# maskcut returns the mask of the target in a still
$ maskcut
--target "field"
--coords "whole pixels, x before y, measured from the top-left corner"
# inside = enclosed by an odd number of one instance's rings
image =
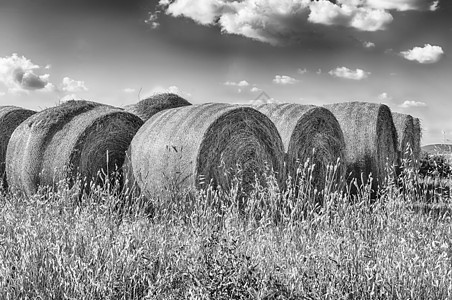
[[[368,186],[361,187],[358,197],[336,193],[334,188],[327,185],[322,209],[315,205],[316,193],[303,178],[309,178],[310,167],[302,170],[298,198],[294,197],[294,187],[284,194],[279,193],[274,177],[268,177],[266,187],[256,186],[256,192],[246,199],[236,200],[240,186],[238,182],[227,192],[218,192],[208,189],[194,193],[175,189],[151,201],[132,199],[127,204],[108,187],[94,189],[80,201],[64,188],[57,193],[41,190],[34,197],[26,198],[11,194],[0,196],[0,299],[452,299],[452,223],[449,200],[439,196],[435,201],[435,208],[428,206],[418,209],[425,195],[412,187],[417,175],[407,169],[401,177],[405,192],[390,179],[382,190],[380,201],[370,201]]]

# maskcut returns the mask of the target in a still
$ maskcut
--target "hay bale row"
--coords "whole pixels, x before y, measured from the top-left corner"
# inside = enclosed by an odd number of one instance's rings
[[[249,107],[239,107],[225,104],[213,103],[204,104],[176,108],[159,112],[152,117],[142,126],[133,139],[130,148],[130,168],[139,186],[146,196],[151,197],[172,188],[183,189],[198,188],[210,183],[214,186],[229,191],[231,186],[231,181],[234,175],[238,176],[242,183],[244,193],[251,192],[256,177],[265,185],[266,164],[278,174],[279,184],[282,179],[284,150],[282,141],[274,124],[263,114]],[[235,173],[238,164],[242,172]]]
[[[12,135],[8,146],[6,158],[6,172],[11,189],[30,196],[36,192],[39,186],[55,186],[59,181],[64,180],[72,186],[76,177],[86,178],[86,184],[95,179],[97,184],[103,179],[98,176],[99,171],[112,172],[122,165],[126,151],[133,137],[143,122],[136,116],[117,108],[86,101],[68,101],[58,106],[46,109],[32,116],[18,126]]]
[[[11,136],[16,128],[24,121],[32,115],[36,113],[35,111],[25,109],[13,106],[1,106],[0,109],[0,188],[7,189],[8,186],[7,183],[5,168],[5,161],[7,149],[7,146]]]
[[[145,122],[155,114],[163,110],[167,109],[174,108],[191,105],[188,101],[181,97],[175,94],[171,93],[161,93],[140,101],[138,103],[125,106],[124,108],[125,110],[138,116]]]
[[[309,159],[311,163],[315,164],[312,183],[319,192],[324,190],[326,177],[327,165],[336,164],[338,159],[342,162],[339,166],[336,176],[333,180],[335,184],[339,184],[344,178],[346,169],[344,162],[345,158],[345,143],[343,134],[340,126],[337,120],[331,112],[325,108],[310,105],[288,104],[264,104],[253,107],[266,115],[275,124],[282,139],[286,156],[286,167],[285,174],[296,180],[298,164],[302,164]]]
[[[297,178],[297,164],[308,159],[316,165],[314,174],[313,183],[317,190],[324,190],[326,166],[340,159],[343,163],[337,174],[336,183],[340,183],[347,169],[350,178],[358,178],[358,185],[366,182],[371,172],[375,180],[373,186],[374,190],[386,177],[386,164],[397,163],[397,151],[402,151],[408,144],[413,145],[413,154],[419,158],[420,148],[420,121],[410,116],[394,113],[385,105],[359,102],[340,103],[318,107],[310,105],[286,104],[267,104],[249,107],[220,104],[206,104],[193,106],[184,99],[172,94],[162,94],[125,108],[137,115],[113,107],[86,101],[70,101],[38,113],[13,107],[0,107],[0,123],[9,125],[0,127],[0,170],[7,175],[12,189],[30,196],[36,192],[39,186],[54,186],[62,179],[72,184],[77,176],[88,179],[103,180],[97,177],[99,170],[116,170],[125,162],[125,173],[149,196],[173,187],[182,188],[197,188],[209,183],[228,190],[238,165],[243,169],[239,175],[246,193],[252,190],[256,177],[265,185],[266,164],[277,173],[282,188],[287,177]],[[143,122],[140,118],[148,122],[139,130]],[[7,170],[1,163],[2,156]],[[398,142],[397,129],[400,133]]]
[[[383,183],[385,179],[389,175],[386,171],[387,164],[392,165],[397,163],[397,151],[398,143],[397,132],[393,120],[391,111],[388,106],[381,104],[358,102],[348,102],[344,103],[338,103],[324,106],[332,112],[337,119],[341,127],[344,134],[346,149],[346,157],[347,171],[350,179],[356,178],[358,185],[368,182],[369,174],[372,174],[373,179],[372,189],[376,192],[379,184]]]

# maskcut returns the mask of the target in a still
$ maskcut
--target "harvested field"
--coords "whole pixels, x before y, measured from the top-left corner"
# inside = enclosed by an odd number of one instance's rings
[[[131,160],[133,173],[141,190],[150,196],[172,189],[186,189],[205,186],[210,183],[215,187],[230,191],[232,178],[236,175],[241,180],[244,192],[250,192],[256,176],[261,183],[265,182],[264,176],[271,168],[277,173],[279,184],[282,180],[284,151],[281,139],[274,124],[263,114],[249,107],[240,107],[217,103],[190,106],[177,108],[160,112],[147,121],[137,133],[131,144]],[[235,174],[238,165],[241,171]]]
[[[125,110],[138,116],[145,122],[151,117],[158,112],[167,109],[174,108],[191,105],[188,101],[181,97],[175,94],[171,93],[163,93],[161,94],[157,94],[146,99],[142,100],[135,104],[128,105],[124,107]]]
[[[347,171],[350,179],[356,178],[359,186],[368,181],[370,173],[373,177],[372,188],[376,193],[378,185],[382,185],[389,174],[387,174],[387,167],[397,163],[397,151],[398,141],[396,129],[393,121],[391,111],[387,105],[362,102],[347,102],[328,105],[324,106],[331,111],[337,119],[343,131],[346,145],[346,157]]]
[[[125,153],[134,135],[143,122],[136,116],[114,107],[86,101],[68,101],[58,106],[46,109],[34,115],[16,129],[11,137],[7,152],[6,161],[7,176],[12,189],[28,196],[34,195],[39,186],[49,186],[54,187],[63,179],[71,186],[79,175],[88,186],[93,178],[97,184],[102,180],[104,176],[99,176],[99,172],[112,173],[122,166],[124,159]]]
[[[286,154],[286,175],[291,176],[291,178],[298,179],[297,170],[301,162],[302,166],[309,158],[310,163],[315,165],[312,182],[314,187],[319,191],[323,191],[325,187],[327,168],[328,165],[335,165],[339,159],[343,163],[339,165],[339,169],[332,180],[332,185],[337,185],[341,183],[345,177],[346,167],[344,162],[345,158],[345,143],[342,131],[338,122],[332,113],[325,108],[310,105],[288,104],[266,104],[253,107],[263,113],[273,121],[277,128],[281,136]]]
[[[11,136],[16,128],[25,120],[36,112],[29,110],[13,106],[0,106],[0,189],[2,188],[6,190],[8,186],[7,181],[5,169],[5,162],[7,147],[9,141]]]

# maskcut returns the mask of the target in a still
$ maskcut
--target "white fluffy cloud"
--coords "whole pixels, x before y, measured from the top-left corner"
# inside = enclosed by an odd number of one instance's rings
[[[244,92],[246,88],[250,86],[250,84],[248,81],[244,80],[237,82],[232,81],[228,81],[224,82],[225,87],[226,86],[235,87],[237,88],[237,92],[240,93]],[[252,92],[252,89],[251,90]]]
[[[137,90],[133,88],[126,88],[122,90],[124,91],[122,92],[129,93],[133,93]]]
[[[370,49],[370,48],[374,48],[376,46],[375,43],[367,41],[364,41],[363,44],[364,47]]]
[[[159,7],[164,13],[176,17],[184,17],[189,18],[204,26],[216,25],[220,27],[223,33],[241,35],[252,39],[277,45],[299,39],[314,29],[313,24],[319,24],[333,26],[339,25],[356,29],[362,31],[373,31],[384,30],[394,20],[391,11],[396,10],[400,11],[415,10],[435,10],[438,6],[438,1],[418,0],[339,0],[335,1],[323,0],[243,0],[239,1],[223,0],[159,0]],[[156,22],[152,17],[149,22]]]
[[[190,98],[193,96],[189,93],[181,91],[181,89],[177,86],[173,85],[166,88],[165,88],[161,86],[156,86],[151,90],[148,92],[141,95],[141,99],[144,99],[152,96],[156,94],[167,93],[171,93],[176,94],[182,97],[186,98]]]
[[[423,102],[406,100],[401,104],[398,106],[402,108],[421,107],[426,107],[427,105],[427,104]]]
[[[388,12],[382,9],[376,9],[371,7],[358,5],[358,1],[346,1],[347,3],[341,5],[339,0],[336,4],[325,0],[315,1],[310,4],[310,13],[308,19],[311,22],[326,25],[338,25],[350,27],[363,31],[373,31],[384,30],[388,24],[393,21],[392,15]]]
[[[250,91],[253,93],[262,92],[262,89],[261,89],[257,87],[252,87]]]
[[[0,83],[2,83],[8,88],[8,92],[14,93],[19,92],[26,92],[36,90],[50,91],[54,89],[54,87],[49,81],[49,74],[38,75],[37,73],[42,69],[39,65],[33,64],[30,60],[23,56],[19,56],[15,53],[10,56],[4,57],[0,57]]]
[[[378,98],[379,100],[384,101],[392,100],[392,97],[387,94],[389,93],[384,92],[382,93],[378,96]]]
[[[62,90],[66,92],[77,92],[86,91],[88,90],[86,86],[85,85],[84,81],[80,81],[74,80],[68,77],[64,77],[63,79],[62,86]]]
[[[85,100],[76,94],[69,94],[67,95],[66,95],[60,99],[60,102],[64,102],[72,100]]]
[[[365,71],[361,69],[352,70],[346,67],[338,67],[335,69],[328,72],[332,76],[346,79],[355,80],[361,80],[365,79],[369,77],[371,73]]]
[[[158,13],[149,13],[148,17],[144,22],[149,25],[152,29],[156,29],[160,27],[160,23],[158,21]]]
[[[178,94],[180,93],[180,88],[176,86],[171,86],[166,90],[171,93]]]
[[[365,0],[363,1],[359,1],[364,3],[370,7],[377,9],[391,10],[404,11],[414,10],[423,11],[429,11],[427,10],[433,11],[437,9],[439,1],[431,0],[432,1],[426,0]]]
[[[244,80],[237,82],[229,81],[225,82],[224,85],[229,86],[242,87],[246,87],[250,85],[246,80]]]
[[[273,83],[281,85],[291,85],[295,84],[299,82],[298,80],[289,76],[283,75],[276,75],[274,79],[273,78]]]
[[[152,91],[153,94],[158,93],[168,93],[179,94],[180,92],[180,88],[176,86],[172,85],[174,86],[169,86],[168,88],[164,88],[159,86],[154,88]]]
[[[439,0],[434,1],[430,6],[429,9],[431,11],[436,11],[439,7]]]
[[[7,95],[5,94],[7,93],[1,92],[0,93],[0,97]]]
[[[444,53],[443,49],[439,46],[433,46],[429,44],[425,44],[424,47],[415,47],[410,50],[399,52],[406,59],[412,61],[416,61],[422,64],[436,63],[440,60]]]
[[[203,25],[209,25],[213,23],[215,19],[219,15],[222,8],[226,6],[225,1],[221,0],[179,0],[174,1],[160,0],[160,5],[166,7],[166,13],[175,16],[184,16],[190,18]]]
[[[302,75],[307,73],[309,71],[305,68],[303,69],[299,68],[297,71],[297,73]]]

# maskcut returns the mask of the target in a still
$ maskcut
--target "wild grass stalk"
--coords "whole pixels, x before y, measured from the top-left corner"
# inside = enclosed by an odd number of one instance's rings
[[[327,184],[324,191],[316,191],[310,181],[314,166],[308,164],[299,165],[297,182],[280,191],[275,177],[269,174],[265,186],[257,178],[252,193],[243,199],[240,192],[240,180],[233,181],[229,191],[216,190],[209,186],[201,190],[179,190],[151,198],[131,198],[124,204],[122,195],[108,179],[103,187],[92,186],[89,194],[80,198],[70,188],[41,189],[34,196],[27,198],[9,193],[0,197],[0,299],[389,299],[450,299],[452,295],[452,221],[450,213],[414,210],[411,204],[421,199],[421,194],[411,190],[416,178],[415,172],[405,168],[398,179],[388,178],[378,201],[371,201],[371,183],[361,187],[359,193],[352,195]],[[335,166],[329,166],[326,178],[334,177]],[[443,198],[438,198],[446,205],[451,205]],[[321,194],[322,203],[317,202]]]

